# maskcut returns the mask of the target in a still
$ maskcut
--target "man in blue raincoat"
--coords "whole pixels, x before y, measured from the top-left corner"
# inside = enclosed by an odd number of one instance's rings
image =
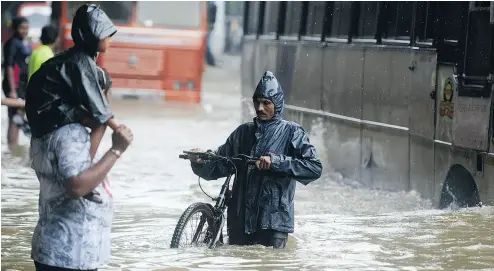
[[[242,154],[260,158],[257,168],[253,166],[241,165],[237,166],[238,174],[232,189],[232,197],[229,202],[228,211],[228,228],[229,244],[246,245],[260,244],[277,248],[285,248],[289,233],[294,233],[294,194],[297,181],[305,185],[321,177],[322,165],[317,156],[315,148],[309,141],[308,135],[299,124],[281,119],[284,106],[284,92],[272,72],[267,71],[262,77],[256,88],[253,98],[257,116],[253,121],[240,125],[214,153],[224,156],[231,156]],[[190,156],[192,168],[195,174],[207,180],[213,180],[227,176],[229,171],[225,164],[218,162],[205,162],[194,156]]]

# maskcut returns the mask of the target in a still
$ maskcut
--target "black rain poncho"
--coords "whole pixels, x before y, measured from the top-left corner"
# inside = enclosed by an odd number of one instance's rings
[[[230,244],[246,244],[248,239],[247,235],[255,232],[259,229],[269,229],[290,233],[294,231],[294,194],[297,181],[305,185],[321,177],[322,165],[316,154],[316,151],[303,128],[299,124],[281,119],[284,106],[284,95],[282,89],[274,75],[269,71],[264,74],[255,91],[253,98],[263,97],[272,101],[275,106],[275,118],[269,121],[261,121],[256,118],[251,122],[240,125],[215,152],[223,156],[230,156],[241,154],[257,157],[269,155],[271,159],[271,168],[267,171],[259,171],[253,166],[237,165],[238,175],[232,190],[232,198],[229,202],[228,211],[228,231]],[[195,174],[207,180],[213,180],[228,176],[228,170],[224,163],[218,161],[201,164],[192,164],[192,168]]]
[[[68,50],[55,56],[44,63],[38,71],[34,73],[29,82],[26,92],[26,113],[31,129],[33,137],[41,137],[64,125],[71,123],[77,123],[88,118],[93,121],[95,125],[103,124],[113,117],[108,106],[108,103],[98,83],[97,66],[96,62],[98,43],[105,38],[113,35],[118,31],[107,15],[100,9],[94,5],[84,5],[77,10],[73,20],[71,33],[75,45]]]

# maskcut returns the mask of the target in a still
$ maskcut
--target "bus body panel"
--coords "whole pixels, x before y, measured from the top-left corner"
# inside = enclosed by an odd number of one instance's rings
[[[308,130],[327,171],[335,171],[343,174],[341,180],[377,189],[415,191],[442,209],[456,203],[462,206],[477,206],[483,203],[494,204],[494,114],[492,109],[494,86],[494,2],[368,2],[296,2],[246,2],[244,8],[244,43],[242,53],[242,107],[244,120],[250,120],[254,115],[251,96],[258,79],[266,69],[273,71],[286,91],[285,118],[299,123]]]
[[[453,147],[451,142],[452,136],[452,121],[439,110],[443,105],[438,97],[444,93],[439,88],[441,78],[452,78],[453,70],[450,65],[437,65],[437,54],[431,49],[380,47],[343,45],[327,46],[312,43],[292,44],[282,41],[244,40],[242,59],[242,107],[244,120],[249,121],[255,116],[251,96],[262,70],[274,70],[283,75],[279,79],[284,89],[289,89],[286,94],[285,118],[300,123],[312,133],[321,133],[323,141],[318,151],[327,167],[340,173],[348,179],[359,180],[361,184],[374,189],[383,189],[393,191],[414,190],[424,197],[438,204],[444,182],[452,165],[460,165],[469,171],[477,184],[482,201],[489,204],[494,203],[494,184],[487,174],[494,171],[493,159],[485,155],[480,156],[477,151]],[[480,173],[477,167],[477,159],[483,159],[484,170]],[[436,93],[436,101],[431,97]],[[437,124],[434,130],[434,118]]]

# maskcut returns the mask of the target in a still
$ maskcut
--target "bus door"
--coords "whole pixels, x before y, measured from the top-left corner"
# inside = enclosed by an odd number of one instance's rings
[[[493,61],[494,19],[493,2],[470,2],[468,16],[468,20],[464,45],[463,61],[460,61],[454,78],[457,83],[457,87],[455,95],[456,100],[453,124],[453,137],[452,144],[458,147],[476,150],[484,152],[488,151],[490,138],[489,134],[491,121],[491,112],[493,85]]]

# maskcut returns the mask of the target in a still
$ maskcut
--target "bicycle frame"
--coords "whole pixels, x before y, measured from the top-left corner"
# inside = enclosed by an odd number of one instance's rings
[[[214,248],[216,245],[221,235],[225,220],[224,213],[227,207],[228,200],[230,199],[231,195],[226,192],[229,191],[229,187],[232,176],[236,175],[236,171],[233,170],[234,167],[230,168],[230,172],[222,186],[218,197],[212,199],[216,202],[213,208],[214,219],[212,227],[214,227],[211,231],[207,230],[206,237],[211,239],[208,245],[209,248]],[[188,159],[189,155],[197,155],[202,158],[206,160],[214,161],[216,159],[220,159],[215,161],[216,162],[223,159],[223,158],[227,158],[229,163],[233,163],[233,161],[231,160],[240,159],[235,157],[224,157],[216,155],[210,152],[203,153],[199,153],[189,152],[184,151],[185,155],[179,155],[180,158],[184,159]],[[202,215],[199,224],[195,232],[193,237],[192,242],[196,242],[205,223],[207,219]],[[246,163],[255,163],[256,159],[252,159],[251,157],[245,156],[247,159]],[[208,236],[209,233],[213,236]]]
[[[227,193],[229,185],[231,179],[234,174],[230,174],[222,186],[219,197],[212,199],[216,201],[213,212],[214,214],[214,220],[213,225],[220,224],[212,231],[213,236],[208,236],[212,239],[208,246],[210,248],[214,248],[219,239],[221,233],[224,225],[224,213],[227,207],[227,203],[229,199]],[[197,238],[199,237],[201,230],[207,220],[202,215],[199,224],[193,237],[192,242],[197,242]]]

